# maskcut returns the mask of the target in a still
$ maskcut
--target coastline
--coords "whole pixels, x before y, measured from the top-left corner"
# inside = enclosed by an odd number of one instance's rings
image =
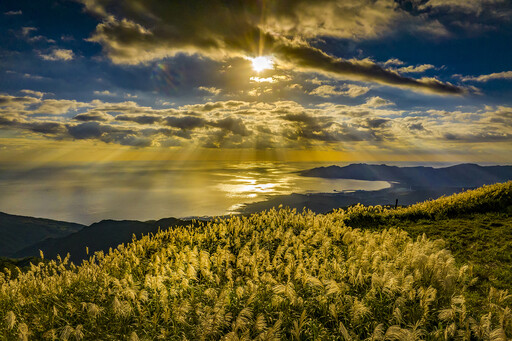
[[[354,205],[359,203],[365,205],[390,205],[394,206],[397,198],[398,200],[398,205],[410,205],[427,200],[436,199],[444,195],[449,195],[461,192],[468,189],[472,189],[472,187],[435,187],[413,186],[389,181],[390,187],[384,189],[372,191],[360,190],[329,193],[293,193],[289,195],[285,195],[269,196],[266,200],[258,202],[245,204],[238,211],[239,214],[249,214],[267,210],[280,205],[294,209],[300,210],[307,209],[317,213],[326,213],[335,209]]]

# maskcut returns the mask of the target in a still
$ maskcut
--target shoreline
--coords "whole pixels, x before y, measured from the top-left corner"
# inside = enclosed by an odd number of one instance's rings
[[[436,199],[444,195],[449,195],[461,192],[472,187],[431,187],[413,186],[389,181],[390,187],[384,189],[371,191],[359,190],[343,192],[325,193],[294,193],[287,195],[282,195],[270,196],[265,200],[253,203],[247,203],[236,212],[240,214],[249,214],[267,210],[280,205],[294,209],[301,210],[305,208],[317,213],[326,213],[335,209],[354,205],[359,203],[367,206],[371,205],[394,206],[397,198],[399,206],[409,205],[428,200]]]

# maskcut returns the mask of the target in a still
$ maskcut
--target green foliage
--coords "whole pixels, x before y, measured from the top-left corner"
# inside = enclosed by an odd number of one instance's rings
[[[510,200],[509,183],[463,193],[454,199],[450,197],[423,204],[424,214],[415,206],[393,211],[381,208],[364,209],[360,207],[325,215],[287,210],[272,210],[247,217],[237,217],[163,231],[120,246],[106,255],[100,252],[78,267],[66,259],[41,263],[14,278],[7,273],[0,276],[0,339],[96,340],[181,340],[256,339],[325,340],[506,339],[512,337],[511,297],[504,291],[491,288],[477,309],[471,310],[467,304],[468,290],[475,282],[471,267],[458,265],[442,240],[434,241],[419,233],[414,240],[402,229],[361,230],[347,226],[344,221],[375,221],[389,217],[448,216],[459,206],[466,213],[466,204],[476,211],[490,207],[492,201]]]

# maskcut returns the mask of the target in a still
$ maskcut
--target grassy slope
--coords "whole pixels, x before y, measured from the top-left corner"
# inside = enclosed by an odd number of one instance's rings
[[[488,213],[482,213],[466,214],[458,217],[434,220],[402,221],[393,225],[399,227],[408,232],[410,236],[414,238],[423,234],[432,239],[443,239],[446,243],[446,247],[451,251],[459,265],[470,263],[473,267],[473,275],[479,278],[474,287],[469,291],[472,302],[476,304],[480,298],[487,296],[490,286],[512,292],[512,215],[501,212],[492,212]]]
[[[365,217],[358,215],[347,219],[348,225],[357,228],[363,228],[380,229],[393,227],[403,229],[414,239],[424,234],[430,239],[441,239],[446,242],[446,246],[453,254],[459,266],[466,264],[472,265],[473,273],[478,279],[468,292],[468,298],[472,305],[478,305],[480,301],[486,297],[491,287],[512,292],[512,194],[510,190],[512,182],[501,185],[502,190],[495,199],[475,204],[470,210],[465,207],[459,210],[455,210],[451,207],[456,200],[464,199],[464,193],[433,201],[429,203],[425,203],[395,210],[389,210]],[[425,208],[439,206],[441,213],[427,214],[413,214],[417,207]],[[441,201],[444,205],[436,205]]]

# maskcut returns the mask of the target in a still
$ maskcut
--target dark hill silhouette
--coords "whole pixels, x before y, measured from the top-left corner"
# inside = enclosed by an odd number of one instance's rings
[[[477,187],[486,184],[490,184],[512,180],[512,166],[482,166],[475,164],[462,164],[444,168],[422,167],[402,167],[383,165],[353,164],[344,167],[334,166],[315,168],[300,172],[301,176],[331,178],[338,178],[362,180],[383,181],[392,181],[399,182],[403,185],[411,185],[421,187]]]
[[[21,250],[14,254],[15,257],[27,257],[39,255],[39,250],[43,251],[45,258],[56,258],[58,254],[64,257],[69,252],[71,261],[78,262],[87,259],[96,251],[102,251],[106,252],[111,248],[116,248],[119,244],[131,242],[134,234],[138,239],[143,235],[157,232],[159,228],[163,230],[175,225],[187,225],[192,222],[173,218],[166,218],[157,221],[153,220],[144,222],[131,220],[124,220],[120,221],[112,220],[104,220],[93,224],[63,238],[50,238]],[[86,246],[89,250],[89,256],[86,252]]]
[[[9,257],[18,251],[31,245],[42,241],[48,238],[60,238],[76,232],[85,227],[84,225],[47,219],[13,215],[0,212],[0,257]]]

